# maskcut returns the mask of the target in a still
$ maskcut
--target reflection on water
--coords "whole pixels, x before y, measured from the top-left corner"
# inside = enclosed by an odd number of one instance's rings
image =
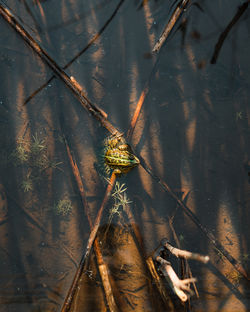
[[[229,262],[220,250],[216,249],[202,229],[207,228],[245,271],[249,272],[249,170],[249,83],[250,79],[249,56],[250,43],[249,2],[220,1],[216,4],[206,1],[188,6],[158,54],[152,56],[151,51],[177,4],[175,1],[85,1],[71,0],[67,2],[49,1],[11,1],[7,4],[21,20],[24,26],[54,60],[78,83],[89,100],[100,108],[102,118],[107,118],[125,137],[141,93],[145,98],[130,143],[141,164],[126,174],[117,177],[117,183],[104,210],[96,241],[80,278],[72,302],[71,311],[184,311],[249,311],[249,282]],[[9,25],[1,17],[0,60],[1,79],[0,94],[0,177],[0,252],[1,266],[0,295],[1,311],[60,311],[67,295],[80,262],[85,253],[91,227],[89,221],[94,222],[101,206],[107,185],[98,167],[103,139],[109,134],[93,117],[85,112],[61,80],[53,78],[53,72]],[[192,298],[191,303],[184,306],[172,296],[163,300],[150,272],[146,261],[164,236],[174,243],[179,242],[181,248],[209,255],[212,263],[208,266],[191,262],[190,267],[193,276],[198,277],[197,290],[199,295]],[[169,194],[166,184],[191,210],[202,226],[197,227],[192,220]],[[65,137],[82,182],[82,189],[76,182],[65,143]],[[86,204],[90,213],[86,217]],[[168,296],[172,291],[166,286]]]

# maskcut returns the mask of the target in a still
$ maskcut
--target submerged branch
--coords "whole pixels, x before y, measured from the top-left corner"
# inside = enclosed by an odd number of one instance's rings
[[[160,264],[159,269],[162,273],[168,282],[171,288],[174,292],[183,302],[187,301],[190,295],[193,295],[193,291],[190,289],[189,284],[196,282],[196,278],[191,277],[183,280],[179,279],[179,278],[173,269],[170,262],[163,258],[162,253],[166,250],[177,257],[181,257],[187,259],[192,259],[197,260],[201,262],[206,263],[209,261],[209,257],[200,255],[201,254],[194,253],[176,248],[171,245],[166,238],[161,241],[160,246],[156,249],[153,255],[153,259]]]
[[[154,54],[155,53],[159,52],[160,49],[172,30],[189,1],[190,0],[182,0],[182,1],[176,8],[167,24],[164,29],[160,37],[156,43],[153,49]]]
[[[133,117],[131,121],[130,128],[128,129],[127,136],[128,141],[130,140],[133,134],[133,132],[135,128],[137,121],[141,111],[141,109],[147,94],[149,90],[149,85],[148,80],[142,92],[141,93],[140,97],[137,103],[137,104]]]
[[[148,267],[155,284],[160,294],[163,301],[166,306],[166,308],[170,306],[171,308],[167,309],[170,311],[174,310],[173,309],[173,305],[172,301],[162,280],[156,270],[152,257],[149,257],[146,261]]]
[[[146,97],[149,91],[149,88],[151,80],[153,77],[156,71],[158,63],[160,58],[158,57],[154,64],[149,76],[140,95],[139,99],[137,103],[136,108],[134,112],[133,116],[131,120],[129,128],[127,132],[127,140],[130,141],[132,136],[141,111],[143,105]]]
[[[98,38],[100,38],[101,35],[113,19],[117,13],[121,6],[125,0],[120,0],[120,1],[116,7],[111,15],[100,29],[89,41],[86,46],[69,61],[63,68],[64,71],[66,69],[75,61],[92,46],[94,42],[96,42]],[[23,105],[26,105],[32,98],[46,87],[56,76],[53,75],[53,76],[42,85],[36,90],[24,101]]]
[[[180,242],[177,235],[173,225],[173,219],[174,215],[173,214],[171,218],[169,218],[169,225],[173,235],[175,242],[179,248],[181,247]],[[193,277],[191,269],[189,265],[188,261],[183,259],[182,264],[182,273],[186,275],[186,274],[190,277],[192,278]],[[197,288],[195,282],[191,283],[193,284],[194,290],[196,294],[197,298],[199,298],[199,293]],[[178,206],[177,207],[178,209]]]
[[[104,118],[102,113],[96,106],[91,103],[83,92],[79,88],[79,84],[74,83],[67,74],[49,55],[33,37],[29,33],[24,27],[21,22],[10,10],[3,2],[4,1],[0,0],[0,13],[5,19],[22,37],[32,48],[47,64],[72,92],[79,101],[83,107],[97,119],[110,133],[114,134],[118,134],[114,126],[105,118]]]
[[[166,238],[162,240],[161,245],[165,247],[169,252],[178,258],[180,257],[186,259],[190,259],[199,261],[204,263],[205,265],[209,260],[209,256],[204,256],[199,254],[176,248],[171,245]]]
[[[248,7],[250,0],[249,0],[245,2],[239,7],[237,12],[231,21],[226,28],[221,34],[215,47],[213,55],[210,62],[211,64],[215,64],[217,61],[218,56],[226,38],[233,27],[238,21]]]
[[[197,281],[196,278],[190,278],[182,280],[180,279],[179,278],[173,269],[170,263],[164,259],[159,256],[155,258],[156,261],[160,263],[160,265],[159,269],[162,273],[168,282],[170,286],[173,291],[180,299],[180,300],[184,302],[188,300],[189,296],[193,295],[193,291],[190,289],[189,284]]]

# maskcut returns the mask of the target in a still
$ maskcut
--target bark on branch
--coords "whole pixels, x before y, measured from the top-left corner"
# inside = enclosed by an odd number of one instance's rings
[[[184,10],[189,1],[190,0],[182,0],[182,1],[176,8],[167,24],[164,29],[160,37],[156,43],[153,49],[154,54],[155,53],[159,52],[160,49],[165,41],[168,37],[171,31],[175,25],[178,20],[180,16]]]

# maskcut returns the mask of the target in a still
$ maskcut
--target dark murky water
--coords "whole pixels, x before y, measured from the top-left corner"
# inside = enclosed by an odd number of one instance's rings
[[[209,229],[234,258],[249,272],[250,252],[249,230],[250,158],[249,154],[250,82],[250,25],[248,1],[201,1],[192,3],[186,10],[158,55],[151,58],[149,54],[176,5],[175,1],[150,0],[146,1],[78,1],[45,1],[28,0],[24,1],[4,1],[21,20],[26,28],[56,62],[81,85],[89,100],[105,111],[114,126],[126,133],[144,85],[149,81],[149,90],[131,140],[135,154],[143,158],[154,174],[167,183],[195,214],[202,225]],[[103,166],[100,161],[102,150],[102,141],[109,134],[91,115],[87,113],[60,79],[49,80],[54,73],[1,16],[0,57],[1,84],[0,88],[1,170],[0,192],[0,260],[0,311],[60,311],[86,246],[90,231],[86,215],[72,171],[63,138],[66,137],[79,169],[93,223],[101,205],[107,184],[103,178]],[[184,307],[175,299],[167,309],[174,311],[249,311],[249,284],[215,248],[211,242],[161,186],[143,167],[139,166],[117,180],[124,187],[134,221],[129,218],[122,204],[113,196],[105,208],[97,238],[101,252],[101,259],[92,252],[87,268],[81,276],[70,311],[108,311],[102,280],[98,271],[103,264],[107,265],[113,296],[119,311],[167,311],[151,278],[145,260],[155,249],[164,236],[174,244],[177,236],[182,248],[209,255],[212,263],[208,266],[190,261],[191,273],[198,278],[199,298],[194,296],[189,307]],[[93,36],[106,25],[98,40],[89,44]],[[25,101],[44,84],[46,85],[24,105]],[[142,243],[138,242],[134,234],[135,227]],[[174,232],[169,222],[172,216]],[[68,63],[78,55],[73,64]],[[116,8],[116,14],[109,20]]]

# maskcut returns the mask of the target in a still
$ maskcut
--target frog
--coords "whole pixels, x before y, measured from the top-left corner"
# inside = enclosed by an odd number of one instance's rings
[[[115,136],[108,137],[104,142],[105,148],[104,157],[106,165],[111,169],[113,169],[115,174],[120,175],[128,172],[133,168],[140,164],[140,162],[138,158],[134,155],[132,150],[130,146],[122,135],[113,135]]]

